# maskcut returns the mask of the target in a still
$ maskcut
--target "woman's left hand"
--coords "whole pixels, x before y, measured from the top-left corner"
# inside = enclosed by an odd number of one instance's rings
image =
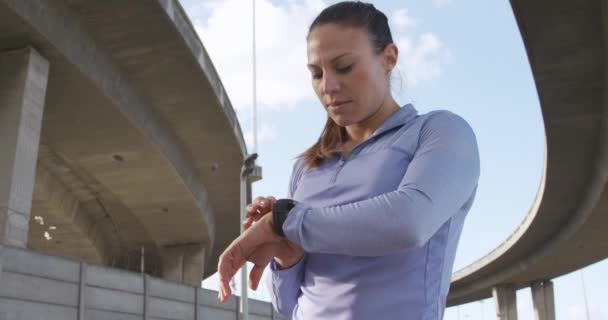
[[[282,239],[274,233],[272,223],[272,215],[268,214],[260,218],[258,222],[253,225],[230,244],[220,257],[218,263],[219,285],[219,292],[218,297],[221,302],[225,302],[231,294],[229,283],[238,270],[248,261],[252,262],[254,265],[249,275],[249,287],[255,290],[259,283],[264,269],[275,255]]]

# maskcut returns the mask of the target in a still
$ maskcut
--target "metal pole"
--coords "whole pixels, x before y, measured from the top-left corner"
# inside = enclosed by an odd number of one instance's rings
[[[255,0],[252,0],[253,15],[252,20],[253,28],[252,26],[253,50],[253,96],[252,107],[253,135],[253,139],[252,154],[257,153],[257,95],[257,71],[256,46],[256,23],[255,4]]]
[[[589,320],[590,320],[590,317],[588,304],[586,290],[585,282],[582,268],[580,271],[580,273],[583,290],[584,304],[585,302],[586,319]]]
[[[248,162],[252,158],[253,162],[249,162],[249,165],[255,166],[255,160],[257,156],[257,87],[256,76],[257,72],[256,67],[256,41],[255,0],[252,0],[252,60],[253,70],[252,103],[253,140],[252,155],[245,162],[241,176],[241,188],[240,192],[241,202],[241,210],[239,225],[242,234],[244,230],[242,223],[246,218],[247,192],[247,179],[253,168],[248,168]],[[248,303],[247,268],[247,263],[241,268],[241,289],[240,310],[243,316],[243,320],[249,320]]]
[[[248,320],[248,303],[247,270],[247,264],[245,263],[241,270],[241,288],[240,311],[242,314],[242,320]],[[240,196],[241,205],[240,212],[240,222],[246,220],[246,213],[245,209],[247,204],[247,175],[241,177]],[[241,223],[239,223],[241,233],[243,233],[244,229]]]
[[[241,168],[240,193],[240,222],[239,222],[241,233],[243,233],[244,229],[241,222],[245,220],[246,216],[247,196],[247,189],[250,177],[255,171],[256,168],[255,161],[258,155],[254,153],[248,156],[245,160]],[[248,303],[247,269],[246,263],[241,270],[241,289],[240,310],[242,314],[242,320],[249,320]]]

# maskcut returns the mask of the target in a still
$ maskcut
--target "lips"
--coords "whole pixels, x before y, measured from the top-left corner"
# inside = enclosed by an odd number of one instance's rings
[[[329,105],[329,107],[336,108],[341,106],[352,101],[348,100],[334,100],[336,101],[332,101]]]

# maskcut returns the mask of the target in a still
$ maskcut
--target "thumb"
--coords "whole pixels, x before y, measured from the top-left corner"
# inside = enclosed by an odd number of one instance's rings
[[[257,290],[260,281],[264,271],[264,267],[259,265],[254,265],[249,275],[249,287],[253,290]]]

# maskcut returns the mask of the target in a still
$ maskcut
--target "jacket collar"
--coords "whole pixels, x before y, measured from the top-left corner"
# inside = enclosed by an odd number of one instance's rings
[[[404,125],[408,123],[418,115],[418,111],[414,107],[412,104],[407,104],[401,107],[400,107],[398,111],[394,113],[381,124],[374,132],[370,137],[360,144],[355,147],[356,148],[360,145],[365,143],[369,141],[373,138],[381,134],[390,130]],[[342,154],[341,146],[337,146],[332,152]]]
[[[379,135],[387,131],[404,125],[414,118],[419,114],[412,104],[407,104],[403,106],[397,111],[393,114],[382,123],[370,137],[371,138]]]

